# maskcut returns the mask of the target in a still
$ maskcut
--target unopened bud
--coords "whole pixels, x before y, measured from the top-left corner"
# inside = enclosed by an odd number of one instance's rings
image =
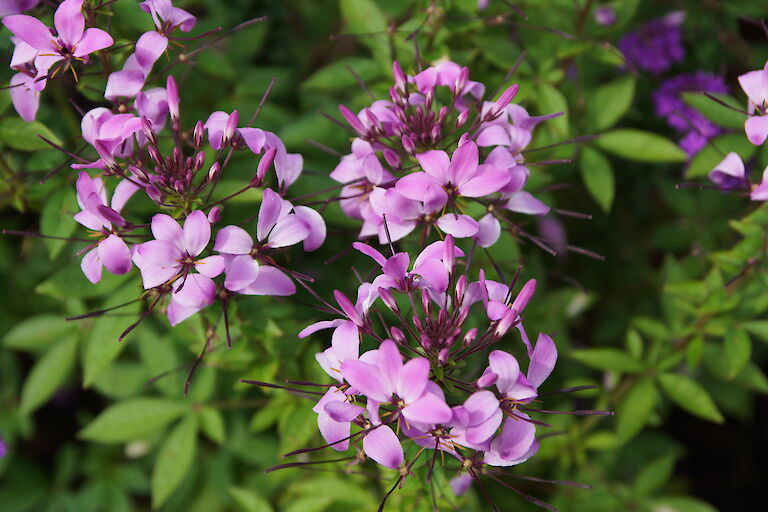
[[[400,314],[400,309],[394,297],[389,289],[379,287],[378,292],[380,297],[386,306],[392,311],[397,314]]]
[[[440,351],[438,355],[438,361],[441,365],[445,365],[448,361],[450,353],[450,349],[446,347],[441,350]]]
[[[463,338],[462,342],[462,346],[466,347],[474,343],[478,332],[477,328],[473,327],[466,332]]]
[[[194,159],[194,167],[193,167],[195,171],[199,171],[203,166],[205,162],[205,153],[201,151],[201,152],[196,153]]]
[[[422,289],[421,294],[421,302],[423,311],[427,315],[431,315],[432,311],[432,301],[429,295],[429,293],[426,289]]]
[[[147,146],[147,150],[152,161],[158,166],[163,167],[164,163],[162,156],[159,152],[155,146],[149,145],[151,146]]]
[[[437,116],[437,122],[442,124],[445,120],[446,119],[449,112],[448,106],[444,106],[440,108],[440,109]]]
[[[391,335],[394,342],[401,345],[405,345],[407,341],[403,331],[398,328],[393,326],[390,330]]]
[[[397,61],[393,61],[393,73],[396,87],[402,95],[405,95],[407,90],[407,78],[401,67]]]
[[[214,224],[218,222],[221,218],[221,210],[219,206],[214,206],[209,212],[207,215],[207,218],[210,224]]]
[[[219,162],[215,161],[211,166],[208,173],[208,178],[209,182],[212,182],[219,178],[221,168]]]
[[[465,274],[460,275],[456,282],[454,290],[454,299],[456,303],[456,306],[460,306],[463,302],[467,286],[467,278]]]
[[[402,135],[401,140],[404,150],[410,155],[415,155],[416,151],[415,145],[411,139],[408,135]]]
[[[361,136],[367,136],[367,131],[362,123],[354,113],[350,109],[343,105],[339,105],[339,110],[342,115],[350,126]]]
[[[441,137],[442,131],[440,125],[436,124],[434,124],[430,134],[431,136],[432,141],[436,141],[440,139]]]
[[[153,129],[150,121],[145,116],[141,116],[141,125],[143,132],[145,136],[152,145],[157,145],[157,140],[156,135]]]
[[[263,182],[267,172],[272,165],[275,159],[277,148],[274,147],[267,150],[263,155],[258,163],[256,175],[254,177],[251,181],[251,186],[257,187],[260,186]]]
[[[452,235],[448,234],[445,239],[443,246],[444,252],[443,257],[443,261],[450,272],[452,272],[454,268],[455,264],[455,251],[456,251],[454,239]]]
[[[193,136],[193,144],[195,148],[199,150],[202,146],[204,138],[205,129],[203,121],[198,121],[194,127]]]
[[[225,145],[232,141],[236,132],[239,119],[239,115],[237,110],[234,110],[228,118],[223,132],[223,136],[222,145]]]
[[[159,204],[162,203],[163,197],[159,189],[158,189],[153,185],[147,185],[145,188],[147,195],[155,202]]]
[[[426,94],[425,97],[425,109],[427,110],[431,110],[434,99],[434,89],[429,89]]]
[[[469,109],[464,109],[466,110],[461,111],[457,117],[456,122],[456,127],[458,128],[464,125],[468,119],[469,115]]]
[[[489,121],[497,118],[501,113],[509,104],[516,95],[519,89],[519,84],[514,84],[503,92],[485,116],[485,120]]]
[[[536,287],[536,280],[532,279],[526,282],[509,308],[516,310],[518,314],[522,313],[532,297],[535,291]]]
[[[468,81],[469,69],[468,67],[463,67],[460,72],[455,83],[453,92],[456,97],[460,96],[465,88]]]
[[[384,158],[389,165],[394,169],[399,169],[401,165],[401,160],[399,156],[396,152],[389,148],[385,148],[383,152]]]
[[[365,108],[364,111],[367,119],[370,125],[374,128],[378,128],[380,125],[380,121],[378,117],[369,109]]]
[[[364,322],[362,316],[349,299],[339,290],[334,290],[334,296],[344,315],[359,327],[364,327]]]
[[[180,116],[179,111],[180,99],[177,84],[173,76],[168,76],[166,86],[169,113],[175,128],[177,126]]]
[[[455,324],[458,325],[462,325],[467,318],[469,314],[470,310],[469,306],[466,306],[459,309],[458,314],[455,319]]]
[[[494,338],[499,339],[505,335],[514,324],[518,316],[518,311],[511,309],[506,312],[502,318],[498,321],[494,330]]]

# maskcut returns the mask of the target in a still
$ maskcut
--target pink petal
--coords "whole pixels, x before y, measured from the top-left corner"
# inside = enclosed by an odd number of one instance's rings
[[[423,396],[414,402],[407,405],[402,411],[403,416],[410,422],[429,424],[444,424],[449,422],[452,417],[452,412],[444,400],[430,393],[425,393]]]
[[[280,270],[274,267],[266,265],[262,265],[259,270],[259,274],[255,280],[246,287],[238,291],[238,293],[250,295],[291,296],[296,292],[296,288],[291,278]]]
[[[467,215],[451,213],[447,213],[439,218],[436,223],[439,228],[444,232],[458,238],[462,238],[471,237],[477,234],[479,227],[479,223]]]
[[[506,352],[499,350],[494,350],[489,355],[489,367],[497,376],[496,386],[501,393],[505,393],[514,386],[519,376],[519,365],[516,359],[511,355]]]
[[[206,214],[200,210],[195,210],[189,214],[185,220],[183,229],[184,237],[184,245],[187,252],[190,256],[196,256],[202,252],[209,243],[211,234],[211,226]]]
[[[188,318],[192,316],[203,308],[205,304],[191,307],[182,305],[172,297],[168,306],[167,313],[169,322],[171,326],[175,326]]]
[[[177,222],[171,217],[165,214],[156,214],[152,217],[151,226],[151,231],[156,240],[163,240],[172,244],[181,249],[183,246],[183,240],[184,234],[182,229]]]
[[[63,42],[72,45],[76,44],[84,33],[85,21],[82,11],[83,0],[66,0],[59,5],[55,12],[54,17],[54,24],[59,37]]]
[[[356,418],[366,410],[362,407],[358,406],[345,401],[331,401],[325,405],[324,410],[334,421],[341,422],[350,422]]]
[[[478,169],[479,171],[475,176],[462,184],[459,188],[459,193],[464,196],[469,197],[481,197],[498,191],[506,185],[510,180],[512,176],[507,169],[485,165],[481,165]]]
[[[555,344],[551,337],[542,333],[539,335],[530,360],[527,376],[529,382],[537,389],[551,373],[555,365],[557,358],[557,349]]]
[[[140,257],[138,246],[134,246],[133,259],[134,264],[138,267],[141,273],[143,285],[145,289],[153,288],[169,281],[177,275],[178,268],[174,267],[163,267],[147,262]]]
[[[141,90],[144,85],[145,79],[145,75],[143,72],[134,70],[122,70],[111,73],[108,78],[104,96],[108,99],[113,100],[119,97],[131,98],[136,96]]]
[[[478,145],[482,147],[495,146],[508,146],[510,143],[510,138],[508,133],[504,126],[500,124],[486,124],[484,128],[482,128],[476,139]]]
[[[348,360],[356,360],[359,356],[360,336],[358,327],[353,321],[343,321],[334,331],[332,337],[332,347],[336,355],[341,362]]]
[[[394,469],[398,468],[403,462],[404,456],[401,444],[396,434],[387,425],[381,425],[368,432],[363,439],[363,448],[366,455],[382,466]]]
[[[39,107],[40,97],[40,92],[34,89],[33,85],[34,79],[22,73],[17,73],[11,78],[9,90],[10,96],[16,111],[22,119],[28,122],[34,121]]]
[[[88,280],[94,284],[99,282],[102,276],[102,263],[98,256],[99,250],[96,248],[86,253],[81,262],[81,269]]]
[[[295,206],[294,211],[295,215],[305,223],[309,229],[309,235],[303,241],[303,246],[305,251],[312,251],[318,248],[324,243],[326,236],[326,225],[321,215],[316,211],[308,207],[302,206]]]
[[[451,489],[456,496],[460,496],[464,494],[469,490],[471,486],[475,479],[468,473],[464,473],[450,480],[450,485]]]
[[[479,246],[486,248],[494,245],[499,238],[501,233],[501,227],[499,221],[490,213],[482,217],[478,223],[478,230],[476,237]]]
[[[290,214],[279,220],[274,226],[268,236],[268,243],[271,248],[287,247],[295,244],[307,238],[310,234],[310,229],[305,222],[296,215]]]
[[[257,224],[257,237],[259,241],[264,241],[268,236],[280,217],[282,209],[282,199],[277,193],[270,189],[265,189],[259,212]]]
[[[477,391],[468,397],[463,406],[468,415],[467,422],[468,426],[478,425],[492,416],[496,410],[499,410],[499,401],[493,392],[489,391]]]
[[[120,275],[128,272],[131,268],[131,251],[123,240],[116,235],[112,234],[104,240],[97,246],[99,257],[109,272]]]
[[[248,254],[253,248],[253,241],[249,234],[243,229],[237,226],[231,225],[223,228],[218,232],[214,246],[214,250],[227,254]]]
[[[336,319],[338,320],[325,321],[321,321],[310,325],[302,330],[298,335],[299,338],[304,338],[309,336],[321,330],[337,327],[342,324],[346,320]]]
[[[228,290],[234,291],[238,291],[244,288],[253,282],[259,275],[260,266],[256,260],[249,255],[240,255],[233,257],[226,269],[225,286]]]
[[[491,412],[490,416],[481,422],[474,426],[467,428],[465,432],[465,437],[468,442],[477,445],[485,444],[496,432],[502,421],[504,414],[500,408],[498,408],[498,400],[496,400],[497,407]]]
[[[454,185],[463,189],[465,183],[475,175],[478,169],[478,164],[479,158],[477,144],[470,140],[459,146],[452,156],[449,169],[449,179]]]
[[[183,256],[177,247],[168,241],[162,240],[151,240],[137,246],[137,251],[141,257],[147,264],[168,268],[179,268],[181,265],[178,260]]]
[[[431,259],[425,261],[413,269],[412,273],[420,276],[427,281],[428,285],[439,293],[445,291],[448,285],[449,274],[447,269],[443,263],[438,260]]]
[[[498,452],[501,457],[506,460],[517,460],[528,452],[535,439],[535,425],[527,421],[508,418],[505,422],[501,434],[492,444],[492,450]],[[528,417],[521,413],[520,416]]]
[[[74,52],[74,55],[81,58],[90,54],[108,47],[114,44],[113,38],[106,32],[97,28],[90,28],[85,31],[82,38],[77,45]]]
[[[416,158],[422,168],[426,173],[430,177],[440,185],[448,183],[450,179],[449,172],[450,160],[446,152],[437,150],[432,150],[416,155]]]
[[[398,370],[396,391],[399,397],[407,403],[413,402],[420,398],[424,393],[428,380],[430,369],[430,362],[425,358],[419,357],[410,360]]]
[[[318,427],[324,439],[334,450],[341,451],[346,451],[349,447],[350,439],[342,440],[349,437],[351,425],[349,422],[338,422],[333,420],[330,415],[321,412],[318,416]]]
[[[140,36],[135,45],[134,55],[136,59],[136,63],[139,65],[145,76],[150,72],[154,64],[166,50],[168,43],[168,39],[158,32],[153,30],[145,33]]]
[[[111,203],[111,208],[117,212],[120,212],[128,200],[140,187],[132,181],[123,178],[116,187],[112,196]]]
[[[362,394],[379,402],[388,402],[391,398],[391,389],[386,385],[380,372],[377,367],[367,363],[356,360],[350,360],[343,362],[341,368],[341,372],[345,380]]]
[[[753,71],[744,74],[738,77],[738,80],[742,88],[747,95],[751,103],[758,105],[761,105],[764,101],[768,100],[768,73],[765,68],[761,70]]]
[[[215,300],[216,292],[216,287],[214,283],[211,279],[200,274],[190,273],[183,278],[178,280],[174,284],[174,288],[173,297],[180,305],[188,307],[201,307],[210,304]]]
[[[377,250],[369,245],[359,242],[355,242],[351,245],[357,250],[373,259],[382,267],[387,263],[387,259]]]
[[[225,271],[226,263],[224,256],[214,255],[213,256],[209,256],[200,260],[196,261],[195,268],[199,273],[207,277],[212,278],[216,277]]]
[[[44,53],[58,53],[54,43],[54,39],[49,28],[37,19],[31,16],[23,15],[12,15],[2,18],[2,23],[15,35],[20,39],[28,44]]]
[[[763,116],[750,116],[745,123],[745,131],[750,142],[755,145],[762,145],[768,137],[768,115]]]
[[[439,196],[444,197],[447,202],[447,194],[440,186],[440,182],[436,181],[433,177],[426,173],[422,172],[415,172],[399,179],[396,184],[395,188],[398,193],[407,198],[415,200],[423,201],[427,194],[436,198]],[[432,200],[437,203],[437,198]],[[442,191],[441,195],[438,191]]]
[[[377,367],[381,380],[385,387],[385,395],[389,396],[396,392],[399,374],[403,365],[402,360],[402,356],[396,344],[391,340],[386,339],[380,345],[378,351]],[[386,401],[378,399],[381,402]]]
[[[537,199],[531,194],[525,191],[520,191],[512,194],[504,207],[510,210],[516,212],[534,215],[544,215],[549,212],[550,208],[546,205]]]

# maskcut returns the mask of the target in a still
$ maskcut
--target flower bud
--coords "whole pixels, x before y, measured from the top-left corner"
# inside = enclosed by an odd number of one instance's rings
[[[196,152],[194,159],[194,165],[193,167],[195,171],[199,171],[203,166],[205,162],[205,153],[201,151],[197,153]]]
[[[438,361],[441,365],[445,365],[448,361],[450,353],[450,349],[446,347],[441,350],[440,351],[438,355]]]
[[[429,295],[429,293],[426,289],[422,289],[421,294],[421,302],[423,311],[427,315],[431,315],[432,311],[432,301]]]
[[[477,328],[473,327],[466,332],[463,338],[462,342],[462,346],[466,347],[474,343],[478,332]]]
[[[404,149],[409,155],[415,155],[416,151],[415,145],[409,136],[404,135],[400,138]]]
[[[402,345],[406,344],[407,340],[402,330],[397,327],[392,326],[390,330],[391,335],[394,342],[398,344]]]
[[[389,148],[385,148],[383,152],[384,158],[389,165],[394,169],[399,169],[401,165],[401,160],[399,156],[396,152]]]
[[[429,89],[426,94],[425,97],[425,109],[427,110],[431,110],[434,99],[434,89]]]
[[[454,85],[453,95],[457,97],[461,95],[466,86],[468,81],[469,69],[468,67],[463,67],[460,72],[458,76]]]
[[[504,315],[497,323],[494,329],[494,338],[499,339],[505,335],[514,324],[519,314],[516,310],[510,308]]]
[[[457,117],[456,122],[456,128],[459,128],[465,124],[468,119],[469,115],[469,109],[464,109],[466,110],[461,111]]]
[[[393,73],[396,87],[402,95],[405,95],[407,90],[407,78],[401,67],[397,61],[393,61]]]
[[[444,107],[441,107],[436,118],[438,123],[443,123],[447,117],[449,110],[447,106],[442,106]]]
[[[497,118],[500,114],[509,104],[516,95],[519,89],[519,84],[514,84],[503,92],[485,116],[485,120],[489,121]]]
[[[511,305],[510,308],[516,311],[520,314],[525,308],[532,297],[535,291],[536,287],[536,280],[532,279],[526,282]]]
[[[145,171],[139,167],[133,166],[128,166],[128,171],[136,177],[140,181],[145,183],[149,181],[149,179]]]
[[[455,251],[456,253],[455,242],[453,236],[449,234],[450,235],[446,235],[443,246],[444,253],[443,256],[443,262],[450,272],[452,272],[455,266]]]
[[[257,187],[262,184],[268,170],[273,163],[275,159],[277,148],[274,147],[267,150],[261,158],[258,164],[256,175],[251,181],[251,186]]]
[[[163,167],[164,163],[162,156],[159,152],[155,146],[149,145],[151,146],[147,146],[147,150],[152,161],[158,166]]]
[[[344,315],[359,327],[364,327],[364,322],[361,315],[349,299],[339,290],[334,290],[334,296]]]
[[[221,210],[219,206],[214,206],[209,212],[207,215],[207,218],[210,224],[214,224],[218,222],[221,218]]]
[[[198,121],[194,127],[193,136],[193,144],[195,148],[199,150],[203,143],[205,130],[203,121]]]
[[[432,128],[431,133],[430,133],[432,141],[436,141],[440,139],[442,134],[442,132],[441,128],[439,124],[435,124]]]
[[[386,306],[392,311],[397,314],[400,314],[400,309],[390,290],[389,289],[380,287],[378,291],[380,297]]]
[[[150,121],[145,116],[141,116],[141,125],[143,132],[145,136],[152,145],[157,145],[157,140],[156,135],[153,129]]]
[[[209,182],[212,182],[219,178],[221,168],[219,162],[215,161],[211,166],[208,173],[208,178]]]
[[[350,109],[343,105],[338,106],[340,112],[347,122],[354,130],[359,135],[363,137],[367,135],[367,131],[362,123],[354,113]]]
[[[227,120],[223,133],[222,146],[226,145],[233,140],[234,136],[236,132],[239,119],[239,115],[237,110],[234,110],[230,115]]]
[[[454,299],[456,303],[456,306],[460,306],[463,302],[467,286],[467,278],[465,274],[460,275],[456,282],[454,290]]]
[[[367,119],[372,128],[370,129],[377,129],[380,127],[381,123],[379,119],[371,110],[366,108],[364,111]]]
[[[166,86],[168,105],[170,117],[173,123],[174,127],[177,126],[179,119],[179,110],[180,99],[177,84],[173,76],[168,76]]]

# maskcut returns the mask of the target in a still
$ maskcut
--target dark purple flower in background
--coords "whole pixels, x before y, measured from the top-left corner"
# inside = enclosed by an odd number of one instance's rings
[[[637,30],[628,34],[618,43],[618,47],[624,55],[629,64],[639,69],[656,74],[666,71],[675,63],[683,59],[685,52],[682,42],[683,36],[681,27],[684,17],[684,13],[680,11],[675,11],[660,19],[653,20]]]
[[[8,451],[7,446],[5,442],[1,436],[0,438],[0,458],[4,458],[7,454]]]
[[[604,26],[608,26],[613,25],[616,21],[616,15],[615,11],[613,7],[609,5],[605,5],[599,7],[595,9],[594,14],[594,18],[597,24]]]
[[[728,93],[728,88],[724,81],[721,77],[702,71],[692,73],[680,74],[665,81],[653,95],[656,113],[660,117],[665,118],[669,126],[686,135],[681,139],[680,145],[689,155],[693,155],[705,147],[709,139],[722,133],[722,129],[684,102],[681,95],[686,92]]]

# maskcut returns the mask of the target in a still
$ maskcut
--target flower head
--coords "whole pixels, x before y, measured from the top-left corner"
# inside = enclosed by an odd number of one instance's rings
[[[673,63],[680,61],[686,55],[682,42],[683,36],[681,28],[684,17],[683,12],[672,12],[663,18],[654,20],[649,22],[637,30],[628,34],[618,43],[618,47],[630,64],[642,70],[657,74],[661,73],[669,69]]]

